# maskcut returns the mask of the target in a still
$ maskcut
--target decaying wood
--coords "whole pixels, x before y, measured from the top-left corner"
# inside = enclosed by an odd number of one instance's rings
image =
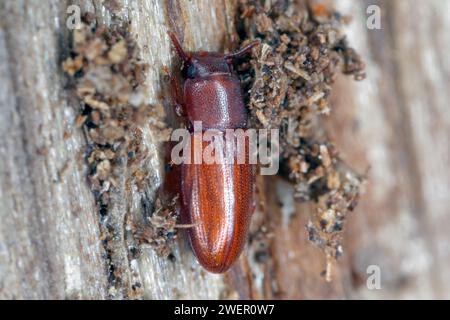
[[[381,298],[449,298],[448,272],[450,242],[448,235],[450,178],[447,168],[450,157],[449,143],[450,121],[446,102],[449,98],[449,60],[445,57],[450,43],[442,34],[449,26],[449,1],[375,1],[383,9],[381,30],[367,31],[364,24],[353,23],[349,31],[350,40],[360,51],[367,60],[369,77],[365,82],[351,85],[343,79],[336,91],[336,113],[340,119],[334,125],[333,133],[352,164],[362,170],[370,165],[368,189],[359,206],[346,235],[349,247],[347,275],[359,289],[351,292],[351,297]],[[365,275],[367,266],[372,264],[380,266],[383,276],[384,290],[365,290]],[[364,19],[364,8],[375,3],[367,1],[362,4],[356,4],[352,1],[343,1],[339,5],[344,11],[351,10],[356,22]]]
[[[342,76],[335,86],[331,116],[326,121],[330,136],[337,144],[343,158],[361,173],[369,167],[367,190],[355,212],[349,216],[345,236],[345,253],[334,269],[332,283],[327,283],[321,273],[325,265],[324,255],[308,242],[305,226],[313,211],[312,205],[294,203],[292,186],[278,177],[258,177],[258,208],[252,223],[253,243],[233,269],[225,275],[207,274],[196,262],[184,237],[180,238],[173,254],[176,259],[163,259],[146,247],[138,258],[129,257],[126,237],[119,231],[112,259],[120,265],[120,285],[112,283],[99,225],[100,214],[86,179],[87,169],[85,160],[87,141],[83,131],[75,123],[80,103],[67,88],[67,78],[60,65],[68,53],[70,30],[66,29],[67,7],[72,4],[80,5],[83,11],[94,13],[99,24],[109,25],[129,20],[143,60],[150,65],[146,83],[149,104],[164,104],[168,113],[170,108],[169,89],[163,78],[163,66],[172,66],[174,56],[165,31],[173,29],[181,36],[186,49],[226,50],[234,45],[235,1],[169,1],[163,0],[121,1],[3,1],[0,5],[0,155],[0,298],[65,299],[146,298],[150,299],[283,298],[450,298],[449,237],[446,229],[450,221],[449,209],[450,178],[447,168],[450,158],[450,113],[447,108],[450,67],[447,56],[450,43],[444,32],[450,28],[449,1],[375,1],[382,9],[382,30],[367,30],[365,23],[368,1],[341,0],[336,3],[339,10],[354,17],[347,30],[350,42],[363,56],[367,63],[368,79],[358,84]],[[147,165],[151,178],[145,194],[118,189],[113,195],[112,224],[120,230],[127,215],[142,216],[142,201],[153,202],[162,179],[162,160],[155,132],[147,126],[143,131],[147,146],[151,152]],[[381,266],[382,290],[368,290],[366,286],[366,270],[369,265]]]

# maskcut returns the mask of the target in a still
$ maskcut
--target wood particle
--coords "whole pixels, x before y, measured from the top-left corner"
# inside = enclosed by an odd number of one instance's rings
[[[250,122],[254,128],[280,128],[281,167],[295,187],[295,196],[298,201],[312,201],[316,203],[316,213],[306,227],[311,242],[322,250],[327,258],[327,281],[331,276],[331,259],[337,259],[343,252],[341,241],[344,221],[348,212],[352,211],[357,201],[364,178],[351,170],[342,161],[332,141],[324,133],[324,129],[320,124],[319,118],[325,115],[333,116],[333,109],[329,101],[332,86],[339,71],[347,75],[352,75],[357,81],[365,78],[364,63],[354,49],[350,48],[341,27],[349,21],[321,2],[311,2],[308,10],[301,10],[294,1],[286,2],[284,6],[267,4],[263,6],[259,1],[243,0],[239,2],[242,20],[240,27],[243,40],[260,39],[262,44],[257,51],[257,56],[251,60],[242,62],[238,69],[242,81],[246,86],[247,97],[251,115]]]

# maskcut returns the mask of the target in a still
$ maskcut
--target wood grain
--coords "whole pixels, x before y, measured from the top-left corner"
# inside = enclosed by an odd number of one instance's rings
[[[336,1],[339,10],[354,17],[353,23],[347,28],[351,44],[364,55],[368,69],[368,80],[356,84],[342,76],[335,86],[332,115],[326,122],[329,132],[347,162],[363,173],[370,165],[368,188],[346,228],[345,255],[335,267],[333,283],[326,283],[320,274],[325,264],[321,252],[308,243],[304,227],[313,210],[310,204],[293,203],[291,186],[277,177],[258,178],[258,207],[252,222],[252,240],[238,264],[224,276],[204,272],[194,258],[185,237],[181,237],[174,253],[175,261],[160,258],[147,247],[138,259],[130,258],[122,228],[127,215],[142,216],[141,201],[152,203],[162,180],[160,147],[150,126],[143,129],[147,147],[153,152],[146,166],[152,177],[145,193],[127,192],[123,184],[113,196],[112,223],[121,232],[116,240],[112,259],[121,266],[122,284],[112,292],[99,227],[99,213],[87,183],[84,158],[87,142],[82,131],[74,125],[79,103],[66,88],[67,80],[61,69],[61,62],[68,53],[69,31],[65,26],[67,6],[74,3],[95,14],[99,23],[107,25],[125,21],[131,21],[132,32],[141,50],[142,59],[150,65],[146,84],[149,103],[163,103],[170,114],[169,88],[162,79],[162,66],[171,66],[174,58],[166,32],[173,29],[188,50],[224,50],[232,46],[235,9],[235,1],[180,0],[120,0],[118,9],[112,10],[109,1],[55,1],[20,0],[0,2],[0,217],[0,299],[68,299],[144,298],[149,299],[287,298],[450,298],[449,243],[448,227],[450,220],[450,177],[447,168],[450,161],[450,112],[448,108],[450,77],[449,51],[450,40],[445,34],[450,28],[450,0]],[[374,2],[382,8],[382,30],[366,29],[366,7]],[[382,290],[366,289],[366,267],[372,264],[380,265],[382,273]],[[143,290],[133,296],[133,286],[139,282]]]

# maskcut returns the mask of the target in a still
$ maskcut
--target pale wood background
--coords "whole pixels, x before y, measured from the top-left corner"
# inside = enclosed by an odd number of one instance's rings
[[[124,282],[115,294],[116,298],[185,299],[248,298],[450,298],[450,235],[450,172],[450,110],[447,104],[450,98],[450,37],[450,0],[393,0],[377,1],[341,0],[335,2],[340,11],[355,18],[347,30],[351,44],[361,52],[367,63],[368,79],[359,84],[340,76],[333,99],[333,113],[327,125],[345,160],[362,173],[370,166],[367,190],[355,212],[349,217],[345,238],[345,252],[336,269],[333,282],[327,284],[320,275],[325,262],[321,252],[308,243],[304,227],[312,211],[310,204],[293,204],[290,186],[276,177],[259,179],[259,199],[266,202],[267,211],[255,213],[254,228],[263,222],[274,229],[268,263],[254,263],[255,248],[249,248],[234,268],[226,275],[214,275],[204,272],[195,261],[183,237],[175,250],[175,262],[157,257],[151,250],[145,250],[139,259],[129,261],[125,242],[117,242],[115,260],[122,264]],[[99,232],[98,213],[86,180],[86,168],[83,158],[87,143],[81,131],[74,126],[78,102],[65,88],[66,80],[61,68],[62,58],[67,52],[69,30],[65,27],[66,9],[69,4],[80,4],[84,10],[94,12],[100,24],[108,24],[114,21],[102,1],[4,0],[0,7],[0,298],[65,298],[102,299],[111,294]],[[167,88],[162,88],[161,75],[163,65],[171,65],[173,55],[166,33],[169,27],[184,35],[184,44],[188,49],[223,50],[233,31],[235,2],[224,0],[119,0],[122,8],[117,14],[123,20],[130,21],[143,58],[150,66],[147,83],[150,103],[163,102],[161,92],[167,100]],[[147,143],[154,155],[148,163],[152,178],[146,197],[152,199],[161,182],[161,163],[151,129],[145,128]],[[114,197],[112,215],[118,222],[130,211],[135,215],[142,195],[134,194],[126,198],[119,194]],[[382,30],[367,30],[365,10],[369,4],[379,4],[382,9]],[[382,289],[371,291],[366,288],[366,267],[372,264],[380,265],[382,272]],[[130,287],[138,281],[143,287],[142,295],[132,296]],[[67,141],[63,139],[65,131],[71,134]]]

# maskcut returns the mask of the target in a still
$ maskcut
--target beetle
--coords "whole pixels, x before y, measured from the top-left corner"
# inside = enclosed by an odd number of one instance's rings
[[[183,223],[191,225],[187,232],[194,254],[201,265],[211,273],[222,273],[228,270],[239,257],[244,247],[247,237],[251,217],[255,207],[253,197],[255,174],[254,165],[247,163],[180,164],[180,212]],[[193,136],[192,125],[195,121],[201,121],[203,130],[213,129],[223,133],[227,129],[245,129],[247,125],[247,111],[244,103],[239,80],[233,71],[232,64],[235,59],[248,53],[260,42],[254,41],[235,53],[227,54],[203,51],[186,53],[174,33],[168,32],[169,36],[177,53],[183,62],[182,70],[183,85],[181,95],[174,77],[170,77],[175,95],[174,100],[178,114],[187,120],[191,137]],[[194,147],[194,138],[190,146]]]

